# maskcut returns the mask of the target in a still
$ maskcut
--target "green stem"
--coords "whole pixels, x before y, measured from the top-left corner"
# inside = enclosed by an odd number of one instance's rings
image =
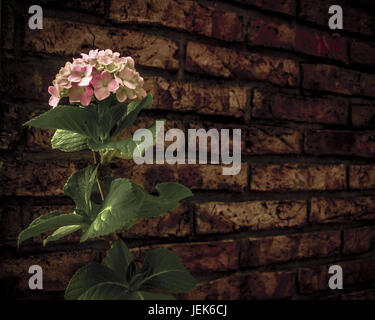
[[[96,176],[96,180],[98,187],[101,197],[102,201],[104,201],[104,196],[101,185],[97,174]],[[97,161],[96,154],[93,150],[93,154],[94,164],[97,164]]]

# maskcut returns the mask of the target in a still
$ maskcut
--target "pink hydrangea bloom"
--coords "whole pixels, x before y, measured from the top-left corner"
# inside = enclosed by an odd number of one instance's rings
[[[130,57],[121,57],[119,52],[113,52],[109,49],[103,50],[94,49],[87,53],[81,53],[81,58],[75,58],[72,62],[68,62],[60,70],[53,82],[53,86],[48,87],[48,91],[51,95],[49,103],[52,107],[56,107],[62,97],[69,97],[69,102],[79,102],[84,106],[90,105],[93,94],[99,100],[106,99],[112,92],[116,96],[118,101],[122,102],[130,100],[142,99],[147,95],[143,87],[144,81],[137,71],[136,73],[134,60]]]
[[[107,98],[110,94],[112,92],[116,92],[116,91],[119,87],[119,85],[116,79],[113,79],[110,73],[106,71],[104,71],[100,73],[100,74],[93,77],[92,82],[93,85],[95,90],[94,91],[95,97],[99,100],[103,100]]]

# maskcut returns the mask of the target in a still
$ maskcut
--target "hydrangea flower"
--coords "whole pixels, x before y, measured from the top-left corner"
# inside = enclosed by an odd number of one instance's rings
[[[100,101],[106,99],[111,93],[115,94],[118,101],[123,102],[130,100],[139,100],[144,98],[147,94],[143,88],[144,80],[135,69],[135,65],[134,60],[130,57],[121,57],[118,52],[113,52],[110,49],[102,50],[92,50],[87,54],[81,52],[81,58],[75,58],[72,62],[68,62],[60,70],[53,82],[53,86],[48,87],[48,91],[51,95],[49,102],[50,106],[56,107],[62,97],[69,97],[70,103],[77,102],[84,106],[90,105],[93,95]]]

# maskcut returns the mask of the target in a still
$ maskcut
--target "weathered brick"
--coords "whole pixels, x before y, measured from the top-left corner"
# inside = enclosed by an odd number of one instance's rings
[[[371,189],[375,188],[375,166],[373,165],[353,165],[349,166],[349,187],[352,189]]]
[[[79,268],[88,263],[93,261],[96,256],[96,253],[92,251],[76,251],[74,252],[56,252],[47,254],[31,255],[20,258],[15,258],[1,259],[0,266],[0,279],[5,280],[12,280],[16,282],[15,290],[20,290],[26,292],[30,290],[28,283],[30,276],[28,272],[30,265],[38,265],[42,267],[43,271],[43,290],[48,291],[63,291],[73,275]]]
[[[375,74],[361,73],[360,84],[361,90],[361,94],[368,96],[375,97]]]
[[[240,173],[237,175],[222,175],[222,166],[218,165],[199,165],[195,164],[189,165],[185,164],[169,165],[136,165],[123,161],[112,165],[114,174],[123,177],[129,178],[142,185],[147,189],[152,189],[158,183],[165,181],[172,181],[181,183],[192,189],[213,190],[219,190],[244,191],[247,186],[247,167],[246,162],[242,164]]]
[[[103,49],[110,48],[114,51],[119,51],[123,56],[131,55],[134,59],[136,63],[143,66],[174,70],[178,69],[178,61],[176,57],[178,49],[178,45],[173,41],[162,37],[140,33],[135,31],[128,31],[121,29],[102,27],[91,25],[44,18],[44,28],[36,33],[26,27],[23,50],[44,54],[51,54],[67,56],[74,55],[78,56],[81,52],[85,52],[92,48],[98,48]]]
[[[248,40],[249,44],[257,46],[267,46],[292,50],[310,55],[321,57],[325,57],[345,62],[348,62],[347,51],[348,39],[339,35],[333,36],[329,33],[302,26],[272,17],[265,17],[256,16],[251,18],[248,27]]]
[[[343,155],[351,155],[356,156],[371,157],[375,156],[375,132],[373,131],[361,132],[341,131],[315,130],[317,131],[310,130],[305,133],[304,149],[307,154],[322,155],[326,154]]]
[[[25,118],[24,113],[24,109],[20,104],[3,102],[2,101],[1,106],[0,114],[2,121],[0,125],[0,150],[8,150],[16,148],[18,144],[24,137],[24,129],[22,128],[22,124]]]
[[[375,104],[367,103],[369,104],[355,104],[351,106],[352,111],[351,112],[352,124],[355,126],[368,126],[375,127]]]
[[[375,65],[375,43],[366,42],[361,40],[353,40],[351,44],[350,51],[350,62],[354,64],[368,65],[371,66]]]
[[[328,10],[331,5],[341,5],[343,9],[343,24],[344,30],[370,35],[373,35],[375,30],[375,23],[371,12],[351,5],[344,0],[327,1],[323,0],[315,1],[305,0],[301,0],[300,5],[300,17],[306,20],[311,21],[324,26],[328,28],[328,21],[332,15],[328,13]]]
[[[370,282],[375,280],[375,260],[372,258],[360,260],[347,261],[331,263],[330,265],[320,265],[309,268],[301,268],[298,272],[298,277],[301,293],[311,293],[317,291],[330,290],[328,286],[328,281],[331,274],[328,273],[329,267],[334,264],[341,266],[343,271],[343,284],[344,288],[349,285],[351,285]]]
[[[63,186],[70,175],[78,168],[76,163],[65,161],[47,161],[42,164],[27,162],[15,161],[7,162],[9,161],[1,163],[1,194],[6,195],[33,196],[44,196],[61,195]]]
[[[254,300],[277,299],[287,298],[293,295],[294,291],[294,281],[295,275],[290,272],[263,272],[254,271],[217,279],[207,282],[198,284],[197,289],[186,294],[182,297],[189,300]]]
[[[57,0],[59,1],[54,1],[54,5],[56,5],[59,7],[66,8],[70,8],[78,10],[97,14],[102,15],[105,13],[105,0],[83,0],[79,1],[69,0]],[[40,0],[39,2],[43,4],[49,4],[47,3],[51,1],[45,0]],[[29,0],[28,0],[28,2],[34,2]]]
[[[327,199],[319,198],[312,198],[311,205],[310,222],[317,223],[349,223],[353,221],[373,219],[375,218],[375,197],[357,197],[355,198],[331,198]]]
[[[11,241],[14,246],[16,241],[14,241],[22,230],[23,221],[22,217],[23,215],[22,210],[20,205],[15,202],[11,201],[2,201],[2,205],[0,208],[0,236],[1,242]]]
[[[370,251],[375,247],[375,226],[365,227],[352,229],[344,230],[344,238],[343,240],[344,244],[343,249],[343,253],[348,254],[352,254]]]
[[[236,78],[246,80],[263,80],[280,85],[287,86],[297,86],[299,79],[299,70],[298,65],[294,60],[274,57],[252,53],[239,52],[228,48],[224,48],[197,43],[189,42],[187,46],[186,61],[186,70],[190,72],[196,72],[208,74],[219,77],[232,78]]]
[[[205,6],[194,1],[186,0],[181,1],[171,0],[160,1],[148,0],[144,0],[133,2],[115,0],[111,2],[109,14],[110,19],[116,22],[134,23],[159,25],[176,29],[195,33],[223,40],[234,41],[241,41],[244,36],[242,31],[243,17],[234,12],[221,10],[211,6]]]
[[[153,108],[180,111],[193,111],[199,114],[226,115],[226,116],[243,117],[246,111],[246,101],[247,99],[246,88],[235,86],[222,86],[203,83],[177,81],[164,79],[159,77],[146,78],[144,87],[146,91],[152,92],[154,101]]]
[[[222,165],[165,165],[137,165],[130,161],[119,161],[111,165],[113,174],[117,176],[132,179],[135,183],[139,183],[147,189],[152,190],[156,184],[160,182],[173,181],[181,183],[192,189],[215,190],[229,190],[241,192],[245,190],[247,186],[247,167],[246,163],[242,163],[240,174],[234,175],[222,175]],[[47,161],[42,164],[31,162],[11,162],[7,161],[0,162],[0,171],[2,174],[0,180],[2,188],[0,193],[3,195],[40,196],[44,196],[61,195],[63,186],[66,182],[69,176],[75,171],[88,166],[88,161]]]
[[[342,300],[375,300],[375,289],[366,289],[368,290],[363,290],[342,294]]]
[[[345,166],[343,165],[318,165],[296,164],[255,164],[251,166],[251,190],[258,191],[269,191],[306,190],[340,190],[344,189],[346,184],[345,179],[346,179]]]
[[[5,59],[2,62],[3,73],[8,76],[1,80],[2,85],[0,89],[6,96],[35,101],[35,100],[42,101],[47,105],[49,97],[48,90],[48,86],[52,84],[53,79],[54,79],[59,67],[53,62],[43,63],[34,61],[30,61]]]
[[[288,120],[302,122],[330,124],[347,124],[348,118],[348,103],[345,99],[341,99],[336,97],[327,97],[323,99],[322,98],[308,97],[304,98],[297,95],[286,95],[266,87],[264,88],[256,88],[253,92],[252,107],[251,116],[255,118]]]
[[[188,269],[192,272],[226,271],[238,269],[239,245],[237,241],[231,240],[224,240],[220,241],[202,242],[191,243],[155,245],[131,250],[133,251],[134,259],[139,262],[143,261],[144,257],[148,251],[156,248],[161,247],[171,250],[177,255]]]
[[[1,47],[4,49],[9,50],[13,50],[14,43],[15,37],[14,39],[15,31],[15,16],[14,3],[9,2],[8,0],[6,4],[5,1],[2,6],[2,14],[4,18],[2,19],[1,28],[1,34],[2,32],[1,41]]]
[[[360,79],[361,75],[360,72],[346,69],[330,65],[322,64],[303,64],[302,66],[304,75],[303,80],[303,87],[307,89],[316,90],[321,90],[335,92],[350,95],[355,95],[361,93],[361,85]]]
[[[258,266],[262,265],[278,263],[308,258],[333,256],[338,254],[340,250],[340,245],[341,241],[340,236],[340,232],[320,232],[275,236],[271,236],[260,238],[249,238],[241,240],[241,252],[240,265],[244,267]]]
[[[265,126],[252,126],[247,130],[249,131],[248,144],[246,151],[251,154],[296,154],[301,153],[302,145],[302,133],[299,131],[294,129],[277,127]]]
[[[303,201],[248,201],[246,202],[216,202],[196,203],[197,231],[198,234],[213,233],[225,233],[240,230],[251,230],[256,231],[283,228],[300,227],[306,223],[306,203]]]
[[[296,1],[294,0],[235,0],[235,2],[238,2],[244,4],[250,5],[264,9],[294,16],[296,15]]]

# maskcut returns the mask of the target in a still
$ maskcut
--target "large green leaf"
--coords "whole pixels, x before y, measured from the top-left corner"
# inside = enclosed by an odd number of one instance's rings
[[[63,189],[65,194],[72,198],[76,205],[76,210],[79,212],[83,212],[88,215],[88,217],[92,218],[92,204],[90,198],[93,186],[98,168],[98,165],[91,165],[83,169],[77,171],[72,174],[65,185]]]
[[[99,124],[100,136],[102,137],[102,141],[106,141],[112,135],[112,131],[118,122],[126,112],[127,108],[127,104],[123,103],[117,103],[113,105],[109,104],[101,105],[99,101],[99,110],[103,110],[101,114],[99,111]]]
[[[51,230],[65,226],[76,225],[86,225],[88,221],[83,217],[77,214],[67,214],[64,212],[58,211],[54,211],[47,214],[41,216],[34,220],[29,226],[29,227],[24,230],[19,234],[18,241],[18,245],[24,241],[30,238],[43,233],[47,231]]]
[[[113,136],[117,135],[118,134],[124,130],[124,129],[129,127],[133,124],[137,117],[140,111],[144,108],[152,106],[153,100],[152,94],[149,93],[145,98],[140,101],[134,101],[128,104],[126,112],[122,117],[118,123],[117,127],[114,131]]]
[[[133,291],[135,292],[131,292],[127,298],[129,300],[175,300],[175,298],[171,295],[156,293],[144,291]]]
[[[47,237],[43,242],[43,246],[44,246],[49,242],[58,240],[69,234],[70,234],[81,229],[83,227],[80,225],[68,225],[70,226],[65,226],[61,227],[54,232],[53,233],[53,234]]]
[[[65,299],[72,300],[76,300],[87,291],[91,288],[101,283],[110,282],[118,282],[119,280],[116,276],[114,272],[110,269],[102,264],[92,263],[81,268],[74,274],[69,283],[66,289],[65,294]]]
[[[158,192],[160,196],[154,196],[146,193],[145,197],[139,212],[140,218],[147,218],[157,216],[164,213],[174,210],[178,207],[180,201],[186,198],[193,196],[193,194],[190,189],[180,184],[171,182],[162,182],[164,183],[157,184],[155,188]]]
[[[123,282],[127,282],[127,269],[133,260],[133,256],[123,241],[118,240],[113,243],[112,248],[107,251],[107,254],[104,262],[106,266],[113,270],[117,277],[120,278]]]
[[[196,281],[189,273],[177,256],[170,250],[163,248],[158,248],[147,253],[140,273],[144,277],[140,280],[139,278],[136,284],[130,284],[141,290],[150,289],[157,289],[172,293],[183,293],[192,290],[196,287]]]
[[[58,149],[65,152],[71,152],[78,151],[86,149],[88,149],[88,145],[87,142],[88,138],[85,136],[81,134],[67,130],[57,129],[51,141],[52,147],[54,149]]]
[[[133,158],[134,151],[137,147],[138,149],[143,142],[144,141],[134,141],[132,137],[115,141],[111,141],[102,143],[93,140],[89,140],[88,144],[91,150],[96,151],[104,151],[113,150],[117,151],[122,158],[129,159]],[[153,136],[152,142],[147,146],[141,150],[139,150],[139,154],[144,154],[145,150],[155,144],[157,135],[156,128],[156,123],[148,128],[151,132]]]
[[[97,129],[98,115],[94,107],[89,106],[85,107],[66,105],[62,105],[54,108],[27,122],[24,125],[47,129],[60,129],[67,130],[87,136],[94,139],[98,139]]]
[[[109,191],[102,204],[101,209],[87,231],[82,235],[81,242],[93,237],[96,237],[109,234],[115,232],[120,229],[128,229],[135,223],[138,217],[138,212],[145,195],[140,188],[133,184],[130,180],[122,178],[118,178],[111,183]]]
[[[89,289],[78,298],[78,300],[127,300],[131,297],[130,293],[125,285],[117,282],[104,282],[94,286]]]

